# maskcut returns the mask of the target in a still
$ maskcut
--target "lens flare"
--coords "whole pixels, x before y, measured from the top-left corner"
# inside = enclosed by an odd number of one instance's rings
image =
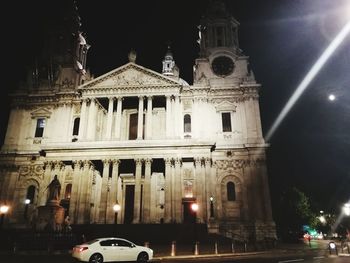
[[[312,81],[328,60],[330,57],[343,41],[350,32],[350,21],[348,21],[323,53],[312,67],[305,77],[299,85],[280,113],[267,133],[265,140],[267,142],[270,140],[274,133],[286,116],[291,109],[308,86]]]

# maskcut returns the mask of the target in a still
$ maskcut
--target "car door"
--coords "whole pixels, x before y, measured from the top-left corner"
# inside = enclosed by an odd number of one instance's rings
[[[138,251],[136,247],[131,243],[125,240],[118,240],[119,254],[119,260],[122,261],[134,261],[137,259],[138,253],[137,253]]]
[[[105,262],[108,261],[119,261],[119,256],[117,243],[116,239],[110,239],[106,240],[100,241],[101,253],[103,256]]]

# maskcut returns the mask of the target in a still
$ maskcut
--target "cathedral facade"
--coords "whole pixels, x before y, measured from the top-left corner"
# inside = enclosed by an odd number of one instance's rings
[[[54,55],[48,60],[43,59],[41,65],[32,71],[25,85],[11,94],[12,102],[5,140],[0,157],[0,204],[7,204],[10,208],[4,223],[4,227],[31,227],[36,224],[38,207],[46,205],[48,197],[47,187],[56,175],[61,185],[60,202],[72,224],[160,224],[197,222],[207,224],[210,232],[243,236],[253,235],[258,239],[275,236],[275,227],[272,216],[267,174],[265,150],[267,146],[263,138],[259,108],[259,92],[260,86],[248,66],[248,57],[243,54],[238,44],[238,22],[227,12],[222,4],[214,1],[202,19],[199,34],[200,53],[193,68],[193,86],[181,79],[170,46],[163,60],[163,71],[159,73],[137,64],[136,52],[130,52],[128,63],[93,79],[86,68],[86,61],[89,45],[79,30],[78,16],[61,25],[49,43],[55,47]],[[112,210],[118,203],[120,210]],[[66,38],[62,36],[63,32],[69,32]],[[193,211],[193,204],[197,205],[198,210]]]

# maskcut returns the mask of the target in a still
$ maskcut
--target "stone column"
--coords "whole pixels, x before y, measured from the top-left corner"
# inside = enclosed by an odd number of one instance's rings
[[[117,100],[117,110],[116,114],[115,131],[115,137],[116,139],[120,139],[121,129],[121,125],[122,109],[122,97],[118,97]]]
[[[88,199],[88,191],[89,175],[90,165],[91,165],[90,161],[86,160],[85,160],[83,164],[83,167],[81,173],[81,180],[79,192],[79,207],[77,213],[77,223],[80,224],[88,223],[85,217],[86,211],[86,206],[89,206]]]
[[[106,160],[108,159],[102,161],[104,165],[103,168],[102,182],[101,193],[99,211],[99,222],[103,224],[106,224],[107,222],[107,210],[108,190],[108,180],[109,176],[110,160]]]
[[[137,138],[138,140],[142,140],[143,138],[143,110],[144,106],[143,100],[143,96],[139,96],[138,114],[138,123]]]
[[[72,188],[70,201],[69,208],[69,216],[71,224],[77,223],[76,222],[76,216],[75,218],[76,212],[77,204],[79,192],[78,193],[79,187],[81,173],[80,172],[81,161],[73,161],[73,173]]]
[[[175,219],[177,223],[181,223],[182,221],[181,215],[182,201],[182,189],[181,170],[181,159],[176,157],[175,162],[175,206]]]
[[[47,198],[47,186],[50,184],[52,176],[52,162],[45,162],[45,166],[44,181],[39,200],[39,206],[42,206],[46,204]]]
[[[89,140],[90,140],[94,139],[96,127],[96,104],[95,99],[91,99],[90,105],[89,108],[89,113],[87,127],[87,134],[86,138]]]
[[[260,169],[261,183],[263,198],[264,206],[264,219],[268,221],[273,221],[272,215],[271,202],[269,187],[268,180],[266,165],[265,163],[260,163],[259,167]]]
[[[208,199],[212,196],[214,198],[214,202],[216,202],[213,187],[214,189],[214,185],[211,184],[213,184],[211,181],[211,159],[209,158],[205,158],[205,179],[206,191],[206,195],[205,197],[206,203],[207,219],[211,218],[210,217],[210,199]],[[214,215],[215,217],[215,212]]]
[[[80,116],[79,130],[78,134],[79,140],[85,139],[86,127],[86,121],[88,116],[87,113],[88,113],[87,108],[87,99],[84,98],[82,101],[81,111]]]
[[[204,188],[202,177],[202,172],[201,159],[197,157],[196,159],[195,157],[195,171],[196,179],[195,183],[196,189],[196,203],[198,204],[199,208],[197,214],[197,221],[198,219],[201,223],[203,219],[203,209],[205,209],[205,207],[203,207],[203,186]]]
[[[165,160],[165,223],[171,223],[172,217],[172,212],[171,214],[172,208],[172,189],[171,164],[171,160],[172,159],[168,158],[163,160]]]
[[[135,160],[136,164],[135,181],[135,185],[134,204],[134,214],[133,223],[140,223],[140,218],[141,200],[141,179],[142,165],[142,161],[141,159],[137,159]]]
[[[207,195],[206,178],[205,160],[201,160],[201,180],[202,184],[201,191],[201,197],[202,199],[200,203],[198,204],[202,207],[200,215],[201,216],[200,218],[202,222],[205,222],[207,218],[207,200],[209,199]]]
[[[142,222],[145,223],[149,223],[150,221],[150,217],[151,201],[150,203],[151,197],[151,169],[152,159],[146,159],[145,162],[145,171],[144,190],[144,196],[143,201],[144,199],[143,212],[143,218]]]
[[[171,136],[171,104],[170,97],[168,94],[166,97],[166,138],[170,138]]]
[[[112,161],[112,175],[110,187],[110,192],[108,200],[107,213],[107,222],[110,224],[116,223],[115,222],[113,207],[117,202],[117,200],[120,206],[121,202],[117,199],[118,183],[118,179],[119,167],[120,160],[116,159],[115,159],[113,160]],[[120,217],[120,211],[118,214],[118,220]]]
[[[110,97],[109,99],[108,110],[107,117],[106,134],[106,139],[110,139],[111,138],[112,128],[113,112],[113,108],[114,98]]]
[[[146,139],[151,139],[152,137],[152,119],[152,96],[148,96],[147,99],[147,116],[146,135]]]
[[[175,127],[175,134],[174,134],[176,138],[179,138],[181,135],[181,129],[180,131],[182,124],[181,126],[182,113],[181,115],[180,105],[180,101],[179,96],[175,96],[175,109],[173,113],[175,122],[174,121]]]

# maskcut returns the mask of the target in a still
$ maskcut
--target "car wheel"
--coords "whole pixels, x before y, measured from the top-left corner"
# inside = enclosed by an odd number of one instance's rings
[[[101,254],[97,253],[96,253],[92,255],[89,260],[89,263],[103,263],[103,256]]]
[[[144,263],[148,262],[148,254],[146,252],[142,252],[138,255],[137,260],[137,262],[140,263]]]

